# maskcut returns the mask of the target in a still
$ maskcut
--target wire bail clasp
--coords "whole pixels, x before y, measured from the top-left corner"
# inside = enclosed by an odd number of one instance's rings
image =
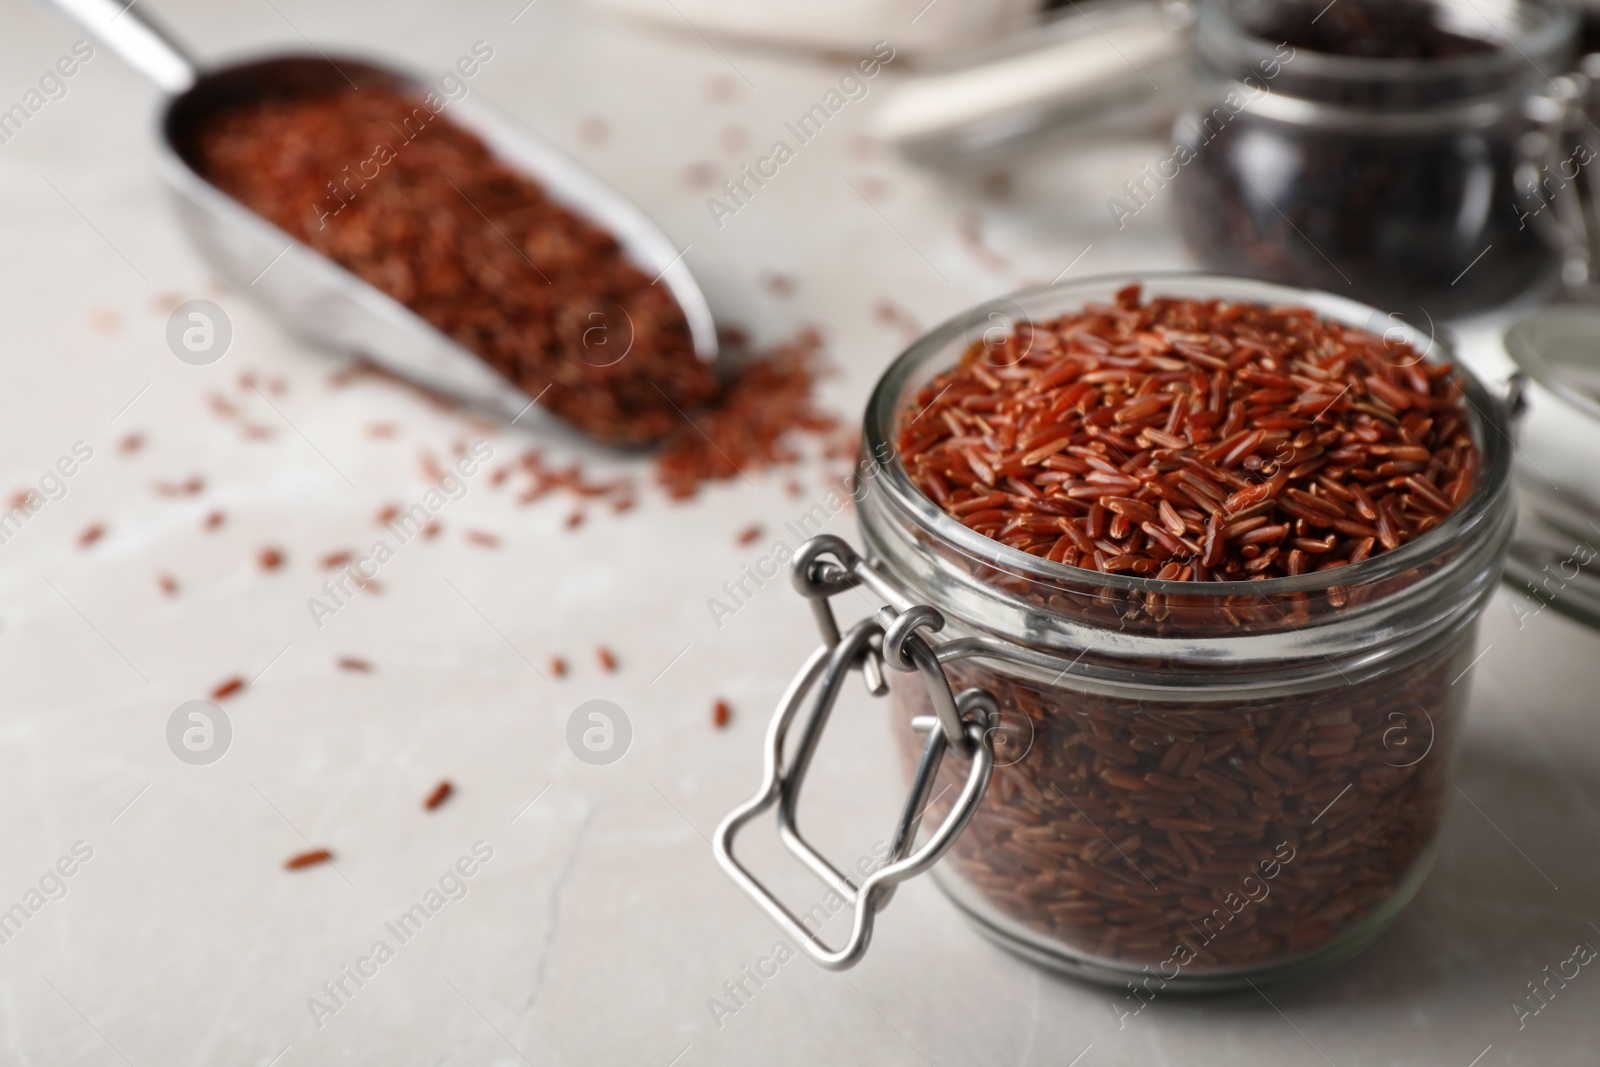
[[[791,683],[770,722],[764,748],[764,774],[760,791],[722,820],[712,842],[719,864],[817,963],[830,970],[845,970],[861,960],[869,944],[876,913],[888,904],[898,883],[930,869],[948,850],[978,810],[994,768],[993,725],[999,711],[992,695],[977,688],[954,694],[936,654],[920,631],[937,632],[945,623],[939,612],[928,606],[885,607],[841,634],[828,598],[863,584],[878,586],[863,560],[840,538],[821,534],[802,545],[791,566],[795,588],[810,600],[823,640]],[[798,801],[811,761],[848,673],[860,668],[874,697],[889,691],[882,667],[921,676],[936,714],[914,718],[911,726],[929,735],[883,866],[857,884],[825,858],[802,836],[797,819]],[[776,805],[780,840],[828,887],[854,909],[849,939],[839,948],[830,947],[733,856],[733,839],[744,825]],[[941,824],[918,849],[916,839],[941,763],[949,750],[972,762],[963,789]],[[807,708],[792,755],[784,755],[789,731],[803,707]]]

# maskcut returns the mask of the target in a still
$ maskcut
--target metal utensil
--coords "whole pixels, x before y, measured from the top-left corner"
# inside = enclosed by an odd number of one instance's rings
[[[514,421],[526,417],[535,402],[486,363],[395,300],[276,227],[205,180],[194,166],[193,138],[206,121],[220,112],[275,93],[347,89],[349,84],[382,86],[423,95],[430,89],[425,79],[383,64],[341,56],[279,55],[203,70],[168,35],[118,0],[49,0],[168,94],[159,121],[157,168],[174,193],[183,226],[221,275],[265,306],[293,332],[319,346],[363,356],[403,377]],[[448,104],[449,119],[479,136],[499,159],[536,180],[552,199],[615,236],[634,265],[666,286],[685,315],[697,357],[710,363],[717,355],[716,329],[706,301],[673,242],[635,205],[593,172],[474,95]]]
[[[985,164],[1004,157],[1063,143],[1081,144],[1085,135],[1168,126],[1176,117],[1189,90],[1187,63],[1193,12],[1186,0],[1084,0],[1057,11],[1036,26],[958,57],[940,69],[923,70],[891,87],[872,114],[872,132],[915,162],[931,166],[954,167]]]

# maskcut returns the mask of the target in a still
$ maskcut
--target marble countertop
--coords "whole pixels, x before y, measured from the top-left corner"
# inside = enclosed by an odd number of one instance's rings
[[[718,621],[706,603],[826,492],[824,459],[720,486],[678,505],[650,486],[627,515],[595,507],[572,529],[570,498],[524,505],[482,476],[439,514],[440,536],[408,543],[380,568],[380,588],[314,620],[328,553],[370,545],[381,508],[423,496],[429,462],[482,438],[502,463],[530,446],[648,482],[643,464],[483,425],[380,380],[338,380],[339,361],[305,347],[213,275],[181,233],[152,164],[153,89],[101,48],[0,149],[5,390],[0,391],[0,493],[10,497],[68,458],[50,499],[0,546],[0,909],[24,906],[0,945],[0,1063],[63,1064],[729,1064],[1328,1064],[1548,1065],[1593,1059],[1600,978],[1584,970],[1536,1015],[1517,1018],[1528,985],[1584,941],[1600,945],[1600,732],[1593,728],[1596,636],[1503,590],[1487,610],[1458,782],[1437,868],[1414,904],[1367,954],[1321,979],[1253,995],[1159,1002],[1119,1027],[1114,993],[1054,977],[983,942],[926,878],[903,887],[860,968],[841,976],[792,960],[730,1014],[710,1007],[745,967],[770,954],[779,933],[716,867],[706,835],[756,785],[761,735],[772,706],[816,638],[806,606],[776,582]],[[570,150],[642,203],[686,253],[718,316],[769,343],[818,325],[840,371],[824,383],[826,407],[853,420],[880,370],[916,332],[985,298],[1052,278],[1187,264],[1163,199],[1118,231],[1104,201],[1162,150],[1160,138],[1090,146],[1003,174],[954,179],[906,168],[863,135],[867,102],[852,102],[731,217],[715,218],[706,200],[839,80],[848,59],[803,58],[612,19],[566,0],[453,4],[143,1],[201,55],[317,45],[369,51],[442,72],[481,40],[494,52],[470,87]],[[853,698],[836,719],[807,814],[825,848],[848,858],[886,835],[902,788],[883,709]],[[25,97],[83,35],[38,4],[11,2],[0,16],[0,108]],[[224,756],[204,766],[177,759],[168,731],[176,709],[236,676]],[[191,298],[215,302],[232,322],[230,350],[208,367],[179,362],[165,341],[170,309]],[[599,698],[625,710],[633,736],[622,759],[597,767],[574,758],[566,733],[574,709]],[[330,847],[335,863],[286,873],[286,857]],[[443,778],[457,791],[432,813],[421,802]],[[733,706],[727,729],[712,728],[714,700]],[[616,651],[616,672],[597,666],[598,644]],[[853,516],[841,512],[829,529],[853,538]],[[421,901],[430,918],[392,930]]]

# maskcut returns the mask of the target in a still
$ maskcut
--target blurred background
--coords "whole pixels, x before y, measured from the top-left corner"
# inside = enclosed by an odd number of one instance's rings
[[[0,1063],[870,1064],[1566,1063],[1591,1054],[1600,977],[1571,978],[1530,1017],[1530,991],[1581,942],[1600,946],[1600,744],[1591,722],[1597,597],[1586,569],[1551,584],[1550,568],[1594,540],[1592,274],[1594,128],[1581,11],[1485,0],[1453,9],[1485,43],[1478,66],[1395,83],[1318,62],[1345,0],[1283,30],[1300,45],[1259,55],[1229,20],[1280,17],[1270,5],[930,0],[829,3],[638,0],[424,3],[144,0],[137,5],[208,66],[266,52],[371,57],[452,84],[575,158],[652,218],[698,284],[724,338],[761,351],[815,335],[828,364],[815,401],[842,430],[794,439],[790,458],[671,499],[644,454],[602,447],[551,424],[462,408],[298,336],[308,325],[268,313],[254,279],[218,270],[185,231],[162,171],[161,90],[50,4],[10,0],[0,12],[0,157],[5,385],[0,397],[0,679]],[[708,835],[757,786],[762,730],[816,636],[787,581],[748,577],[821,508],[827,531],[854,538],[854,516],[836,502],[867,393],[892,358],[929,328],[1006,292],[1100,274],[1202,267],[1339,292],[1432,331],[1529,415],[1521,459],[1538,473],[1509,580],[1487,612],[1454,808],[1437,868],[1418,899],[1375,948],[1326,977],[1263,996],[1167,1001],[1119,1022],[1120,993],[1056,978],[983,942],[925,879],[903,887],[859,970],[828,975],[795,954],[713,861]],[[807,829],[839,861],[873,854],[903,795],[886,717],[859,691],[846,699],[813,778]],[[463,457],[476,457],[418,534],[350,579],[347,571]],[[768,844],[751,852],[789,899],[815,903],[821,892]],[[597,708],[612,731],[601,758],[581,739]],[[760,184],[744,179],[782,140],[792,150]]]

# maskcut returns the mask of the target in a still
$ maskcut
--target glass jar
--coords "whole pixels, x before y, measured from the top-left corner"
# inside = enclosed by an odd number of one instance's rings
[[[1477,620],[1498,579],[1513,522],[1509,448],[1502,405],[1463,369],[1482,464],[1473,493],[1435,529],[1399,548],[1335,570],[1251,582],[1177,583],[1068,567],[997,543],[948,516],[917,488],[895,454],[896,426],[924,384],[953,367],[984,329],[1000,322],[1048,321],[1141,282],[1147,295],[1297,305],[1365,330],[1380,325],[1425,354],[1434,346],[1426,335],[1345,298],[1213,275],[1148,275],[1037,289],[985,305],[921,338],[886,371],[868,404],[857,498],[864,559],[837,538],[817,537],[796,555],[795,583],[816,605],[825,641],[787,695],[770,733],[765,790],[718,828],[717,851],[726,868],[825,966],[848,966],[864,951],[873,915],[895,883],[925,868],[984,934],[1037,962],[1090,979],[1140,983],[1128,1012],[1162,989],[1217,989],[1298,975],[1348,957],[1370,941],[1417,891],[1433,860],[1472,663]],[[842,875],[801,841],[793,815],[806,765],[848,665],[860,665],[877,692],[874,652],[881,651],[896,731],[912,775],[912,793],[885,867],[860,882]],[[744,822],[777,803],[786,842],[858,912],[850,946],[829,951],[733,858],[730,839]],[[889,603],[876,623],[881,645],[860,624],[842,639],[826,598],[859,584]],[[786,735],[813,687],[820,688],[796,755],[785,755]],[[915,854],[910,848],[922,816],[939,827]],[[973,745],[941,726],[959,712]]]
[[[1595,628],[1600,628],[1600,486],[1596,485],[1594,457],[1600,450],[1600,375],[1592,354],[1600,340],[1600,307],[1557,303],[1532,314],[1507,332],[1504,345],[1516,369],[1510,380],[1508,402],[1516,445],[1514,473],[1518,490],[1519,514],[1515,537],[1507,561],[1508,584],[1528,602],[1507,601],[1520,630],[1547,607]]]
[[[1572,63],[1579,21],[1569,7],[1551,0],[1508,0],[1490,6],[1457,0],[1199,0],[1195,44],[1195,102],[1177,122],[1173,156],[1157,169],[1160,179],[1177,179],[1177,210],[1187,245],[1206,268],[1342,293],[1414,316],[1444,317],[1507,301],[1550,272],[1554,257],[1528,219],[1532,211],[1514,184],[1528,122],[1526,102]]]

